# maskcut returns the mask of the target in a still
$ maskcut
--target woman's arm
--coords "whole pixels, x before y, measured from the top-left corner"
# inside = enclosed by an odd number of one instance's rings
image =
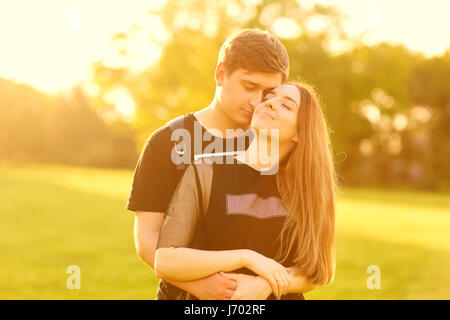
[[[296,267],[292,267],[290,268],[291,270],[292,280],[290,284],[288,289],[288,293],[295,293],[299,294],[307,292],[315,288],[316,285],[309,280],[305,275],[301,274],[298,268]]]
[[[278,296],[287,291],[290,281],[289,270],[274,260],[254,251],[248,249],[213,251],[207,251],[181,247],[175,248],[157,248],[155,255],[155,262],[154,269],[157,277],[169,280],[182,281],[188,281],[202,278],[220,271],[228,272],[241,268],[248,268],[268,281],[272,288],[273,293]]]
[[[157,277],[170,279],[178,281],[187,281],[199,279],[210,275],[220,271],[232,271],[241,268],[246,267],[247,262],[245,256],[249,254],[246,249],[236,250],[209,251],[180,247],[182,248],[160,248],[156,250],[155,257],[155,262],[154,269]]]
[[[231,298],[233,300],[266,300],[270,295],[273,292],[271,286],[267,280],[260,276],[253,276],[231,273],[224,273],[223,275],[228,278],[236,281],[237,285],[237,288]],[[281,294],[282,295],[289,293],[301,294],[311,290],[316,286],[297,270],[291,271],[292,275],[290,284],[288,286],[286,291]],[[275,297],[279,297],[274,293]],[[290,268],[294,269],[295,267]]]
[[[315,288],[316,285],[311,282],[306,276],[301,273],[297,267],[294,266],[290,268],[290,281],[285,291],[281,293],[280,297],[283,295],[290,293],[301,294],[310,291]],[[279,300],[277,293],[272,290],[270,283],[260,276],[256,276],[263,281],[259,281],[258,289],[258,293],[252,292],[253,288],[247,288],[247,291],[242,292],[242,290],[234,294],[238,296],[238,299],[255,299],[252,297],[256,294],[259,295],[263,294],[266,300],[272,291]]]

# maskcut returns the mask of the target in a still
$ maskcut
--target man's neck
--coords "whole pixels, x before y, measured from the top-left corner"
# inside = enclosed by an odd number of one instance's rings
[[[246,130],[249,128],[244,128],[234,122],[223,110],[218,104],[218,100],[214,99],[209,106],[205,108],[194,113],[195,116],[206,130],[215,129],[221,132],[223,137],[230,138],[235,137],[234,133],[233,135],[227,134],[227,129],[235,130],[240,129]]]

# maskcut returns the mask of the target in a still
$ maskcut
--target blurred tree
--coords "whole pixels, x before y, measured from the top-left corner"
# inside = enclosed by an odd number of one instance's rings
[[[38,158],[42,156],[42,147],[44,139],[42,121],[51,106],[52,99],[44,94],[27,85],[22,84],[18,84],[9,80],[0,78],[0,158],[23,159],[30,156]]]
[[[427,168],[429,172],[426,183],[426,187],[437,186],[448,186],[450,182],[450,131],[448,126],[450,122],[450,49],[442,56],[424,61],[414,69],[414,73],[409,84],[409,88],[413,101],[416,106],[422,106],[422,108],[417,107],[411,111],[416,111],[416,122],[422,123],[422,127],[429,121],[429,130],[424,132],[423,127],[420,133],[416,133],[416,143],[428,143],[428,152],[415,161],[422,162],[426,161]]]
[[[63,95],[56,97],[42,93],[29,86],[0,78],[0,159],[15,160],[58,162],[79,165],[117,167],[134,167],[138,155],[136,149],[135,137],[136,133],[128,124],[120,120],[109,122],[104,121],[96,110],[92,108],[91,104],[81,88],[74,88],[70,94]]]
[[[58,102],[54,110],[50,115],[46,124],[46,138],[48,153],[51,159],[56,159],[61,162],[82,165],[86,165],[116,167],[132,167],[137,158],[136,147],[134,139],[135,133],[123,121],[119,120],[109,124],[103,121],[99,115],[90,105],[86,97],[81,88],[77,87],[68,95],[59,97]]]
[[[346,66],[335,62],[325,48],[330,40],[336,38],[348,41],[343,30],[339,13],[332,8],[316,6],[312,9],[303,9],[296,0],[272,1],[235,0],[231,1],[176,1],[170,0],[160,9],[150,12],[150,17],[158,16],[169,34],[166,41],[159,41],[155,30],[147,30],[147,38],[163,47],[161,58],[156,64],[135,75],[123,68],[109,67],[99,61],[93,65],[93,79],[100,89],[98,97],[103,97],[110,91],[119,87],[126,87],[132,94],[137,106],[136,117],[134,123],[140,134],[138,142],[142,144],[149,134],[168,120],[178,115],[204,107],[212,100],[215,88],[214,73],[220,48],[225,39],[234,31],[248,27],[256,27],[268,30],[280,37],[285,44],[291,56],[291,75],[301,75],[305,79],[315,84],[328,80],[334,89],[337,85],[328,79],[342,79],[342,77],[331,77],[326,70],[333,65],[337,72],[345,73]],[[121,55],[127,56],[127,41],[131,42],[136,35],[138,26],[134,25],[130,29],[113,37],[112,42],[120,42],[118,49]],[[309,20],[318,16],[326,20],[326,25],[317,35],[312,36],[302,31]]]
[[[157,128],[173,117],[205,107],[213,97],[215,87],[214,72],[220,47],[228,35],[241,28],[255,27],[268,30],[282,41],[290,55],[290,78],[304,80],[316,86],[321,97],[329,125],[338,169],[345,183],[355,184],[406,185],[413,180],[429,187],[437,177],[429,175],[432,166],[449,168],[446,149],[436,143],[430,147],[424,140],[428,135],[442,140],[448,136],[443,125],[448,117],[448,88],[442,83],[448,83],[448,57],[434,62],[401,46],[382,44],[368,47],[358,38],[349,38],[344,29],[345,17],[333,7],[315,5],[311,8],[302,7],[301,2],[293,0],[232,0],[228,1],[186,0],[167,0],[163,7],[149,12],[149,21],[158,22],[149,27],[135,25],[113,37],[119,56],[131,59],[132,43],[139,35],[161,48],[160,58],[143,70],[137,71],[125,64],[114,66],[99,62],[93,65],[93,78],[99,89],[97,106],[107,106],[104,97],[112,90],[123,87],[130,92],[137,107],[135,120],[131,123],[138,133],[138,152],[144,141]],[[424,111],[415,107],[423,102],[433,115],[431,122],[415,126],[413,118]],[[429,91],[428,96],[417,96],[416,91]],[[429,147],[435,160],[430,160]],[[449,186],[449,178],[441,186]]]

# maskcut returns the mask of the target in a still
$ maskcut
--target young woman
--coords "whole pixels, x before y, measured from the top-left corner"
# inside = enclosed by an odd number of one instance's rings
[[[204,164],[192,166],[187,169],[172,199],[159,239],[154,268],[158,277],[170,281],[188,281],[202,278],[218,272],[235,272],[230,277],[238,281],[241,274],[251,275],[258,278],[254,286],[247,286],[247,292],[234,293],[232,298],[291,299],[303,299],[302,293],[313,289],[315,285],[330,284],[334,279],[335,261],[334,237],[335,231],[335,174],[327,127],[321,108],[313,90],[304,83],[286,83],[265,94],[264,101],[255,108],[251,123],[255,136],[246,152],[236,157],[237,164]],[[265,160],[260,156],[262,148],[269,153]]]

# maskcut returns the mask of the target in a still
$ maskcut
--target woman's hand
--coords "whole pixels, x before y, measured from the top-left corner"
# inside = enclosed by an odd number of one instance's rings
[[[272,288],[272,290],[277,299],[280,299],[281,295],[287,294],[290,285],[292,281],[292,276],[289,274],[290,270],[274,260],[266,257],[263,255],[249,249],[245,256],[246,262],[245,266],[268,281]]]

